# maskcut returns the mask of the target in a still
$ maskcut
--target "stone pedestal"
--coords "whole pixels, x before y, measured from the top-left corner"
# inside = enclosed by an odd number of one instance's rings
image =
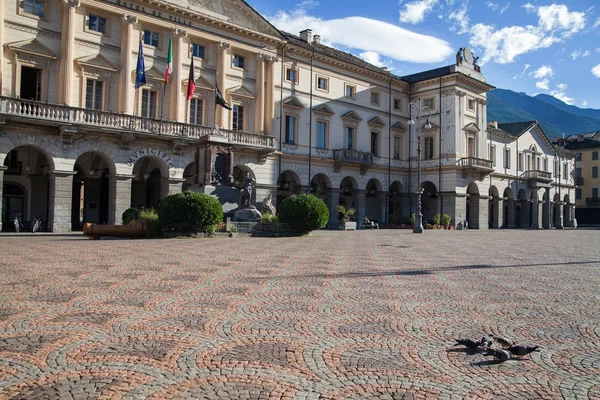
[[[246,208],[242,209],[234,211],[234,220],[237,222],[260,222],[262,218],[262,214],[258,210],[254,208]]]
[[[238,210],[239,193],[239,189],[226,185],[218,185],[214,186],[210,185],[194,185],[187,190],[207,194],[217,199],[223,207],[224,213],[226,217],[229,216],[233,218],[233,211]]]

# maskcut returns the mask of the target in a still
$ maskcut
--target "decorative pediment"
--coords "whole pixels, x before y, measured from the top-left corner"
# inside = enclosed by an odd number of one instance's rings
[[[465,132],[472,132],[476,133],[480,132],[480,130],[477,125],[477,124],[472,122],[468,124],[463,128]]]
[[[439,129],[439,126],[435,124],[430,121],[429,122],[429,123],[431,127],[429,128],[426,127],[427,123],[427,121],[426,121],[421,125],[421,129],[424,131],[431,131]]]
[[[287,107],[297,109],[302,109],[305,107],[295,96],[291,96],[284,100],[283,103],[284,107]]]
[[[148,69],[147,68],[145,72],[146,80],[151,80],[164,81],[164,71],[159,70],[156,66],[152,66],[152,67]],[[135,75],[135,70],[134,73]]]
[[[378,116],[376,116],[374,117],[368,121],[368,124],[373,127],[377,127],[381,128],[381,127],[385,126],[385,122]]]
[[[255,97],[253,93],[247,88],[243,85],[227,90],[228,95],[253,99]]]
[[[357,122],[362,121],[362,118],[354,111],[349,111],[341,116],[342,119],[350,121]]]
[[[333,110],[326,104],[322,104],[313,108],[313,112],[327,116],[331,116],[335,114]]]
[[[7,46],[9,49],[18,54],[38,57],[46,59],[55,60],[58,58],[56,54],[52,52],[49,48],[42,44],[39,40],[35,39],[29,39],[31,40],[22,41],[9,44]]]
[[[399,121],[392,125],[391,129],[395,131],[399,131],[403,132],[407,130],[406,125]]]
[[[117,68],[109,62],[106,58],[99,54],[91,56],[83,57],[76,60],[77,64],[83,69],[93,69],[111,72],[116,72]]]

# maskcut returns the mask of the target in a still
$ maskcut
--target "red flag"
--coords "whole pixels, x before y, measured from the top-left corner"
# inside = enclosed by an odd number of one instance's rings
[[[188,101],[192,99],[196,87],[194,79],[194,57],[192,56],[190,69],[188,81],[187,95],[187,99]]]

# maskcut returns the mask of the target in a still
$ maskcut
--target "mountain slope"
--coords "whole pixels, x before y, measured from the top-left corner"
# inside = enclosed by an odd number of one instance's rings
[[[552,96],[545,94],[539,94],[533,97],[542,101],[543,101],[560,109],[571,113],[579,115],[593,118],[600,119],[600,110],[593,109],[589,108],[584,109],[571,105],[567,104],[560,100]]]
[[[565,135],[600,130],[600,118],[580,114],[582,110],[574,106],[569,106],[554,98],[542,100],[525,94],[503,89],[495,89],[488,93],[488,121],[496,120],[502,123],[507,122],[516,122],[530,120],[537,120],[548,135],[552,137],[560,137],[564,133]],[[587,109],[593,112],[587,114],[593,115],[600,110]],[[561,105],[555,102],[563,103]]]

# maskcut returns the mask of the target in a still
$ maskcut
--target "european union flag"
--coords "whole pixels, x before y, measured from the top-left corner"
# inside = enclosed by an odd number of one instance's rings
[[[140,38],[136,72],[135,90],[142,86],[146,84],[145,69],[143,54],[143,48],[141,39]]]

